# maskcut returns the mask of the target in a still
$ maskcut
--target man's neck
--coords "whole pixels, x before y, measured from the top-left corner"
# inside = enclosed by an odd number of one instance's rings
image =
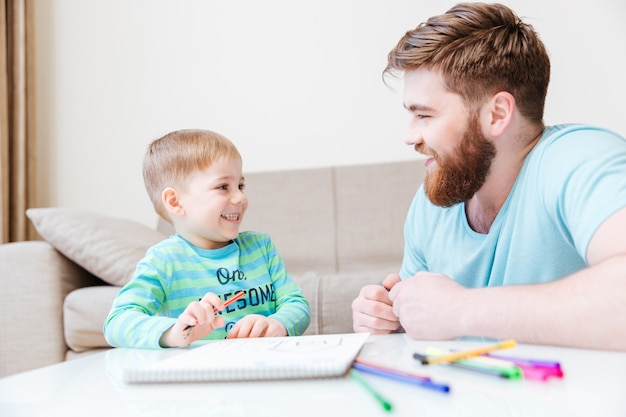
[[[525,145],[516,148],[514,144],[509,148],[499,149],[493,162],[488,176],[484,184],[474,196],[465,203],[465,213],[469,226],[478,233],[488,233],[499,212],[511,191],[526,157],[540,139],[543,131],[543,127],[539,133],[535,131],[528,136],[533,139],[517,142]]]

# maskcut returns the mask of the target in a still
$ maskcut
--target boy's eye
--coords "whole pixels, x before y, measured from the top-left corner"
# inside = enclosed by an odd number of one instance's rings
[[[219,188],[217,189],[226,190],[228,189],[228,185],[227,184],[224,184],[217,187]]]
[[[239,184],[239,190],[243,191],[245,188],[246,187],[245,184]]]

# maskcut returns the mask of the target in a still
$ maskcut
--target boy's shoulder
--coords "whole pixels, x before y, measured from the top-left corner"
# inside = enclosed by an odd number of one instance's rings
[[[238,243],[250,245],[256,243],[262,243],[266,244],[272,241],[267,233],[251,231],[240,232],[236,239]]]
[[[186,253],[189,251],[193,251],[191,244],[178,235],[171,235],[149,248],[147,254],[154,256],[163,256],[169,254],[175,254]],[[269,234],[261,232],[249,231],[239,232],[239,235],[234,240],[237,245],[241,248],[251,248],[266,247],[273,244]]]
[[[184,240],[178,236],[174,234],[174,235],[169,236],[158,242],[149,248],[147,252],[150,253],[164,253],[179,250],[184,247],[188,246]]]

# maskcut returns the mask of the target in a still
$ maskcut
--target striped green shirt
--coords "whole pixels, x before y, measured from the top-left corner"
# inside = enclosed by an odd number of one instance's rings
[[[301,335],[310,324],[310,307],[300,288],[287,272],[283,261],[267,234],[243,231],[231,244],[216,250],[207,250],[196,247],[179,235],[174,235],[149,249],[138,265],[131,281],[123,287],[114,300],[110,313],[104,325],[104,335],[110,345],[120,347],[159,348],[159,340],[164,332],[174,324],[177,318],[191,302],[200,300],[207,292],[213,292],[225,301],[242,289],[246,295],[220,312],[226,324],[224,328],[215,329],[206,339],[225,339],[229,329],[240,319],[249,314],[259,314],[276,319],[284,325],[289,335]]]

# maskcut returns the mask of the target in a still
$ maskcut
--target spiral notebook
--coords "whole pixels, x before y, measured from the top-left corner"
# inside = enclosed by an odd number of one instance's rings
[[[138,368],[126,370],[124,376],[127,383],[154,383],[232,381],[320,378],[338,377],[346,374],[366,341],[369,333],[334,334],[259,338],[228,339],[216,341],[209,341],[184,353]]]

